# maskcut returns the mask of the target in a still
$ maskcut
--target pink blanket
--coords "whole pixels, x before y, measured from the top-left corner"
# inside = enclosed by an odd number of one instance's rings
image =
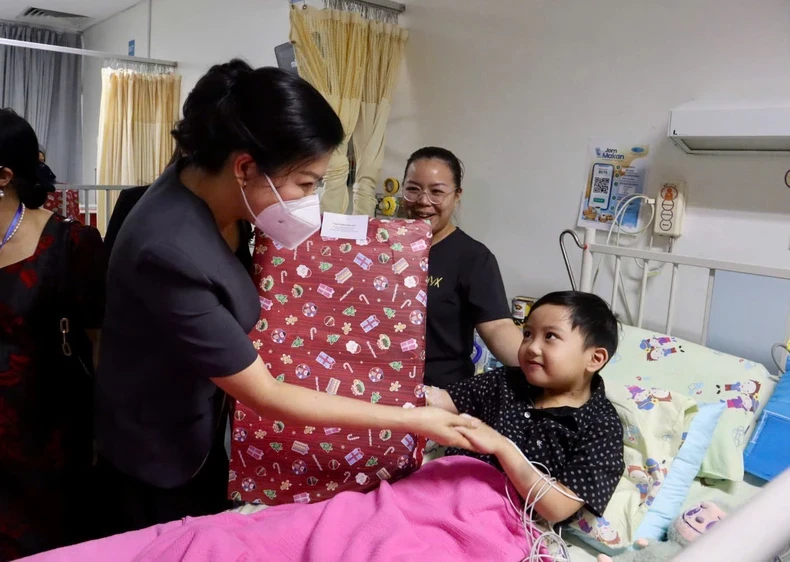
[[[125,562],[157,561],[162,562],[241,562],[264,561],[268,562],[314,560],[324,562],[413,561],[418,560],[468,562],[522,560],[529,550],[523,529],[505,495],[506,478],[502,473],[480,461],[464,457],[448,457],[431,462],[409,477],[391,485],[386,482],[370,494],[342,493],[329,501],[308,505],[289,505],[270,508],[253,515],[223,514],[174,522],[50,552],[25,559],[30,562]]]

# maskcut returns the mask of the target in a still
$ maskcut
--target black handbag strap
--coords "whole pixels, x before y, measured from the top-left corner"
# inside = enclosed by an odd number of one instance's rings
[[[87,341],[87,337],[82,331],[82,327],[75,324],[74,320],[76,311],[74,301],[76,285],[79,281],[71,270],[70,258],[72,253],[72,230],[77,222],[72,218],[63,218],[60,222],[55,241],[56,259],[58,263],[55,269],[56,275],[53,307],[56,312],[57,326],[59,337],[59,349],[62,356],[66,358],[75,371],[79,371],[86,376],[92,378],[93,374],[90,357],[85,357]]]

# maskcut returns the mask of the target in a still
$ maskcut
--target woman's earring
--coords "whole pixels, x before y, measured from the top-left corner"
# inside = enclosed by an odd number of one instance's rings
[[[0,189],[0,200],[2,200],[4,198],[5,194],[4,190],[2,189]]]

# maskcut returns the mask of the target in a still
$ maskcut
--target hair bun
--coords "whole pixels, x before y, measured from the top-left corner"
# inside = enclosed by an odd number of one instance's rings
[[[35,188],[43,189],[45,192],[50,193],[55,191],[56,176],[48,166],[43,163],[39,163],[36,169]]]
[[[237,151],[248,153],[255,161],[259,169],[271,175],[295,165],[301,165],[324,156],[341,143],[343,138],[342,124],[334,111],[324,97],[307,82],[294,73],[274,68],[254,69],[243,60],[235,59],[226,63],[213,66],[197,83],[186,99],[183,109],[183,118],[175,127],[172,134],[189,162],[210,173],[216,173],[223,169],[229,157]]]
[[[222,126],[221,122],[231,118],[235,103],[233,98],[243,78],[253,73],[252,67],[241,59],[234,59],[226,63],[212,66],[206,74],[201,78],[193,91],[189,94],[183,107],[183,118],[175,127],[172,134],[176,142],[189,160],[200,159],[204,153],[213,149],[205,144],[205,139],[213,136]],[[229,99],[231,103],[224,103]],[[221,105],[225,106],[223,111]]]
[[[242,60],[238,59],[234,59],[229,62],[219,65],[213,68],[217,73],[222,75],[225,79],[228,90],[232,92],[243,79],[253,73],[254,69],[249,64]]]
[[[18,195],[20,200],[27,208],[34,209],[41,207],[46,201],[49,194],[55,191],[55,182],[56,176],[46,164],[41,163],[37,163],[34,173],[34,177],[28,179],[20,177],[16,186]]]

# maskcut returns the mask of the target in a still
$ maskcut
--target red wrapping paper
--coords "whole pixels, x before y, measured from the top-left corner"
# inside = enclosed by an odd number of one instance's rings
[[[81,219],[79,200],[79,190],[59,190],[49,194],[43,206],[46,209],[77,220]],[[63,197],[66,196],[66,210],[63,209]]]
[[[383,405],[411,408],[425,405],[423,385],[426,299],[430,225],[424,221],[369,219],[367,240],[323,239],[318,233],[291,252],[258,232],[254,258],[255,280],[260,292],[261,318],[249,337],[276,379],[311,389]],[[324,501],[343,491],[370,491],[382,481],[401,478],[421,465],[424,438],[387,429],[353,430],[336,427],[315,427],[262,417],[241,403],[237,403],[233,417],[229,496],[234,499],[270,505]]]

